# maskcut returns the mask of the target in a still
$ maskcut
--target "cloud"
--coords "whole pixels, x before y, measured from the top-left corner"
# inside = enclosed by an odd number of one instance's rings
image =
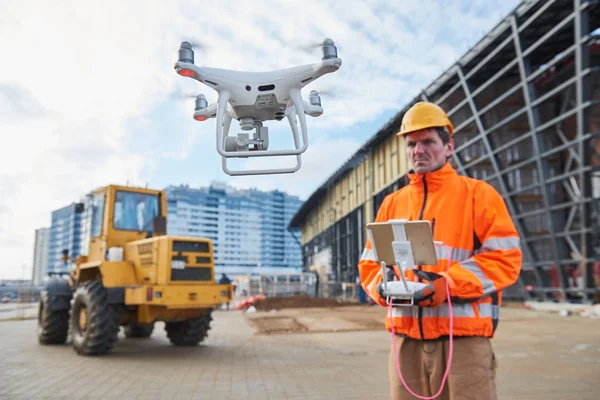
[[[34,229],[50,225],[50,211],[68,205],[90,190],[109,183],[138,183],[169,180],[176,184],[180,175],[158,178],[170,163],[186,161],[185,172],[195,167],[198,147],[214,158],[214,119],[201,125],[192,120],[193,99],[169,98],[171,92],[204,93],[211,102],[217,100],[215,91],[198,83],[181,78],[172,70],[180,41],[187,38],[207,45],[196,53],[196,64],[237,70],[262,71],[318,62],[321,56],[318,49],[308,52],[298,49],[331,36],[344,63],[339,71],[325,76],[305,88],[305,98],[311,89],[327,90],[335,96],[323,96],[324,116],[309,120],[310,147],[303,158],[303,170],[291,176],[229,180],[236,184],[253,184],[309,194],[362,144],[354,135],[341,140],[340,130],[351,133],[355,124],[372,121],[371,135],[386,122],[377,118],[399,108],[459,57],[486,30],[500,20],[500,12],[510,10],[518,1],[473,2],[462,0],[443,7],[436,1],[403,1],[393,8],[388,1],[360,2],[319,1],[291,2],[227,2],[189,1],[166,2],[157,0],[117,2],[65,1],[57,8],[52,2],[24,1],[0,3],[0,44],[5,62],[0,64],[0,130],[4,144],[0,148],[0,227],[0,243],[11,243],[17,246],[0,246],[4,277],[32,262]],[[224,177],[219,163],[198,173],[200,184]],[[290,137],[288,133],[272,143],[283,146]],[[328,149],[337,149],[333,158]]]
[[[168,86],[170,77],[157,73],[166,63],[160,52],[164,34],[162,17],[168,18],[169,11],[156,4],[140,7],[133,3],[114,3],[70,2],[57,7],[49,3],[5,3],[0,4],[0,15],[4,16],[0,28],[0,42],[6,62],[0,65],[0,127],[5,145],[0,148],[0,186],[3,190],[3,206],[12,212],[0,214],[0,225],[13,228],[0,232],[0,250],[5,261],[3,268],[7,275],[32,261],[34,229],[50,224],[50,211],[80,199],[82,195],[98,186],[110,183],[141,182],[141,173],[145,164],[144,155],[124,146],[128,133],[125,128],[127,121],[144,115],[147,107],[159,98]],[[135,24],[130,18],[136,16]]]
[[[46,112],[41,105],[27,89],[15,84],[0,84],[0,121],[4,120],[8,120],[13,123],[20,120],[33,119],[43,117]]]

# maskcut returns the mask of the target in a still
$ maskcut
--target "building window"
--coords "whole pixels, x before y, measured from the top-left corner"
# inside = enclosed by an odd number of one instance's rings
[[[91,233],[91,237],[100,237],[102,230],[103,217],[105,197],[104,193],[99,193],[94,196],[92,202],[92,216]]]

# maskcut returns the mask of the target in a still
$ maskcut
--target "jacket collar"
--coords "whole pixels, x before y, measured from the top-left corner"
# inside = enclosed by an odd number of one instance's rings
[[[409,181],[412,188],[416,189],[423,190],[423,186],[424,178],[427,185],[427,190],[430,191],[438,189],[445,183],[457,175],[456,171],[448,161],[441,168],[435,171],[422,174],[418,174],[411,170],[408,174]]]

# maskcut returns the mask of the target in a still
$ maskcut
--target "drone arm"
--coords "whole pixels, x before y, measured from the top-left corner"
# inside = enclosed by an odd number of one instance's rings
[[[194,112],[193,118],[198,121],[203,121],[209,118],[211,118],[216,117],[216,116],[218,105],[217,103],[213,103],[208,106]]]
[[[336,72],[340,67],[343,61],[339,58],[331,58],[322,61],[313,65],[313,71],[312,75],[313,79],[310,82],[314,82],[317,79],[326,74]]]
[[[323,109],[322,107],[317,105],[313,105],[303,100],[304,109],[305,114],[306,114],[312,117],[318,117],[322,115],[323,113]]]
[[[215,90],[217,90],[213,81],[218,80],[218,78],[209,72],[209,69],[200,67],[192,63],[177,61],[174,67],[177,72],[181,75],[198,81],[210,87]]]

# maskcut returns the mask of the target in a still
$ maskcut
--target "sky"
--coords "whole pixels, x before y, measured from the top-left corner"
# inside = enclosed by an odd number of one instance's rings
[[[101,1],[80,0],[0,2],[0,138],[0,279],[31,279],[35,229],[50,226],[52,211],[79,200],[93,189],[110,183],[146,186],[160,190],[169,185],[207,186],[216,180],[238,188],[278,189],[305,199],[413,98],[460,58],[519,3],[515,0],[451,0],[346,1],[326,0],[284,1],[163,1],[155,0]],[[223,172],[215,143],[215,119],[199,122],[193,120],[194,96],[202,92],[210,103],[217,100],[217,92],[207,86],[176,74],[173,68],[181,40],[196,43],[195,62],[198,66],[248,71],[266,71],[320,62],[320,49],[314,46],[326,38],[333,38],[343,65],[336,73],[325,75],[301,90],[306,101],[312,88],[322,91],[323,116],[317,118],[307,117],[309,145],[302,157],[303,168],[294,174],[231,177]],[[294,145],[288,122],[267,121],[270,137],[270,149],[289,149]],[[283,157],[229,161],[230,168],[292,166],[292,159]],[[240,131],[236,120],[232,122],[232,133]]]

